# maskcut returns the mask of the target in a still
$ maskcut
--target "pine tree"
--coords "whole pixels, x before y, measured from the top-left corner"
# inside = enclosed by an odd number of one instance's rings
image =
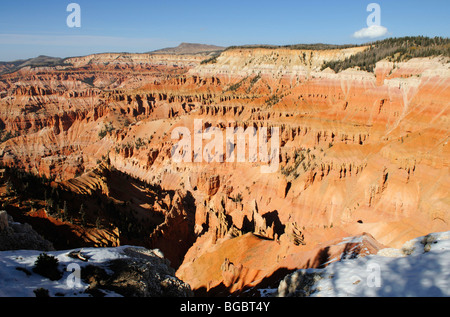
[[[65,200],[63,206],[63,210],[62,219],[64,220],[68,219],[68,210],[67,203]]]
[[[6,184],[6,195],[9,196],[13,193],[14,189],[13,186],[14,188],[13,184],[9,178]]]
[[[97,217],[96,222],[95,224],[97,229],[100,229],[101,225],[101,221],[99,217]]]
[[[81,204],[79,214],[80,214],[80,218],[82,226],[85,226],[86,224],[86,214],[84,206],[84,204]]]

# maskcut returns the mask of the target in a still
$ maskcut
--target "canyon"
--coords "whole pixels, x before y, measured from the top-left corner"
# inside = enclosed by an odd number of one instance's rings
[[[64,237],[54,248],[137,245],[160,250],[170,262],[179,279],[190,285],[195,294],[204,296],[256,294],[258,288],[278,283],[289,273],[299,269],[324,267],[334,258],[375,254],[383,248],[399,248],[407,241],[430,233],[450,230],[449,168],[450,96],[450,58],[442,56],[422,57],[397,62],[386,59],[377,62],[373,73],[351,68],[337,73],[329,68],[321,69],[324,62],[345,59],[367,49],[363,46],[346,48],[311,50],[281,48],[239,47],[226,49],[218,53],[178,54],[167,52],[139,54],[107,53],[65,59],[54,66],[25,66],[0,75],[0,163],[11,177],[9,189],[5,175],[0,193],[3,206],[13,217],[32,224],[34,229],[44,235],[52,231],[54,240]],[[194,134],[194,120],[202,120],[203,128],[214,127],[224,131],[229,127],[280,128],[279,169],[273,173],[261,174],[262,162],[173,162],[171,154],[175,142],[171,132],[176,128],[187,128]],[[46,191],[29,198],[20,177],[13,173],[15,169],[40,178]],[[48,212],[50,192],[57,210],[72,210],[74,218],[56,217]],[[80,209],[87,215],[83,222]],[[98,218],[102,225],[94,225]]]

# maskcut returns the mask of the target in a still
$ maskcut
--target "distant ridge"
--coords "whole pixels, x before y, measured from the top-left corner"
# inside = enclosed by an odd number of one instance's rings
[[[146,54],[201,55],[206,57],[201,64],[217,63],[217,58],[223,51],[237,49],[275,49],[310,50],[325,50],[344,49],[364,46],[368,48],[344,60],[333,60],[325,62],[322,66],[322,70],[329,68],[337,72],[353,67],[358,67],[362,70],[373,72],[376,63],[381,60],[387,58],[392,61],[405,61],[414,57],[418,57],[441,56],[450,57],[450,38],[437,37],[431,38],[423,36],[408,36],[410,37],[392,38],[361,44],[326,44],[322,43],[308,44],[279,45],[261,44],[244,45],[224,47],[214,45],[182,42],[178,47],[170,47],[148,52],[134,54]],[[5,62],[0,62],[0,75],[16,72],[24,67],[42,67],[69,66],[66,62],[67,58],[61,58],[42,55],[34,58]],[[131,54],[123,52],[118,54]]]
[[[282,45],[260,44],[243,45],[235,46],[231,46],[226,48],[227,50],[236,49],[278,49],[282,48],[296,50],[324,50],[343,49],[363,46],[365,45],[349,44],[332,44],[316,43],[314,44],[300,44]]]
[[[24,60],[19,60],[8,62],[0,62],[0,74],[11,73],[16,71],[24,67],[51,67],[60,65],[64,65],[63,64],[64,59],[60,58],[41,55],[37,57]]]
[[[181,43],[180,46],[161,49],[149,52],[147,53],[154,54],[200,54],[217,53],[222,51],[226,49],[225,47],[204,44],[190,43]]]

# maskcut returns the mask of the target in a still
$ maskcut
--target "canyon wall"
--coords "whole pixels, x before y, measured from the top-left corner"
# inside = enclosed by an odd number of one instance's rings
[[[59,183],[74,182],[106,160],[113,169],[167,191],[176,191],[164,219],[149,237],[141,237],[155,247],[164,248],[177,267],[177,276],[199,291],[223,288],[237,291],[268,279],[279,271],[324,264],[333,253],[322,254],[327,245],[339,246],[340,238],[365,234],[374,253],[383,246],[398,247],[410,239],[433,232],[449,230],[450,212],[449,136],[450,64],[448,58],[438,57],[412,59],[406,62],[379,61],[373,74],[351,68],[337,74],[330,69],[320,70],[324,61],[343,59],[366,48],[314,51],[308,50],[239,48],[226,50],[213,62],[201,63],[205,57],[198,55],[102,54],[66,59],[66,65],[52,68],[24,68],[15,73],[1,76],[0,123],[3,141],[0,146],[0,160],[4,165],[21,168],[32,173],[52,177]],[[171,135],[175,128],[187,128],[193,135],[195,120],[201,120],[203,129],[216,126],[225,135],[226,127],[280,128],[279,168],[273,173],[260,173],[264,162],[173,162],[172,152],[175,142]]]

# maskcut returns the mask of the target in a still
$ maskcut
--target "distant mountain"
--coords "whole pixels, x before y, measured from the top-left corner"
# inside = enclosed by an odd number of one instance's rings
[[[60,58],[41,55],[37,57],[24,60],[20,60],[8,62],[0,62],[0,74],[2,74],[14,72],[24,67],[49,67],[61,65],[63,64],[64,59]]]
[[[166,48],[149,52],[147,53],[154,54],[198,54],[217,53],[225,50],[225,47],[218,46],[212,45],[201,44],[191,43],[182,43],[176,47]]]
[[[24,67],[52,67],[60,65],[64,65],[64,58],[60,58],[41,55],[37,57],[24,60],[19,60],[7,62],[0,62],[0,75],[14,72],[19,70]],[[218,54],[227,48],[223,47],[212,45],[189,43],[181,43],[178,47],[166,48],[154,51],[148,52],[146,54],[205,54],[203,55]]]

